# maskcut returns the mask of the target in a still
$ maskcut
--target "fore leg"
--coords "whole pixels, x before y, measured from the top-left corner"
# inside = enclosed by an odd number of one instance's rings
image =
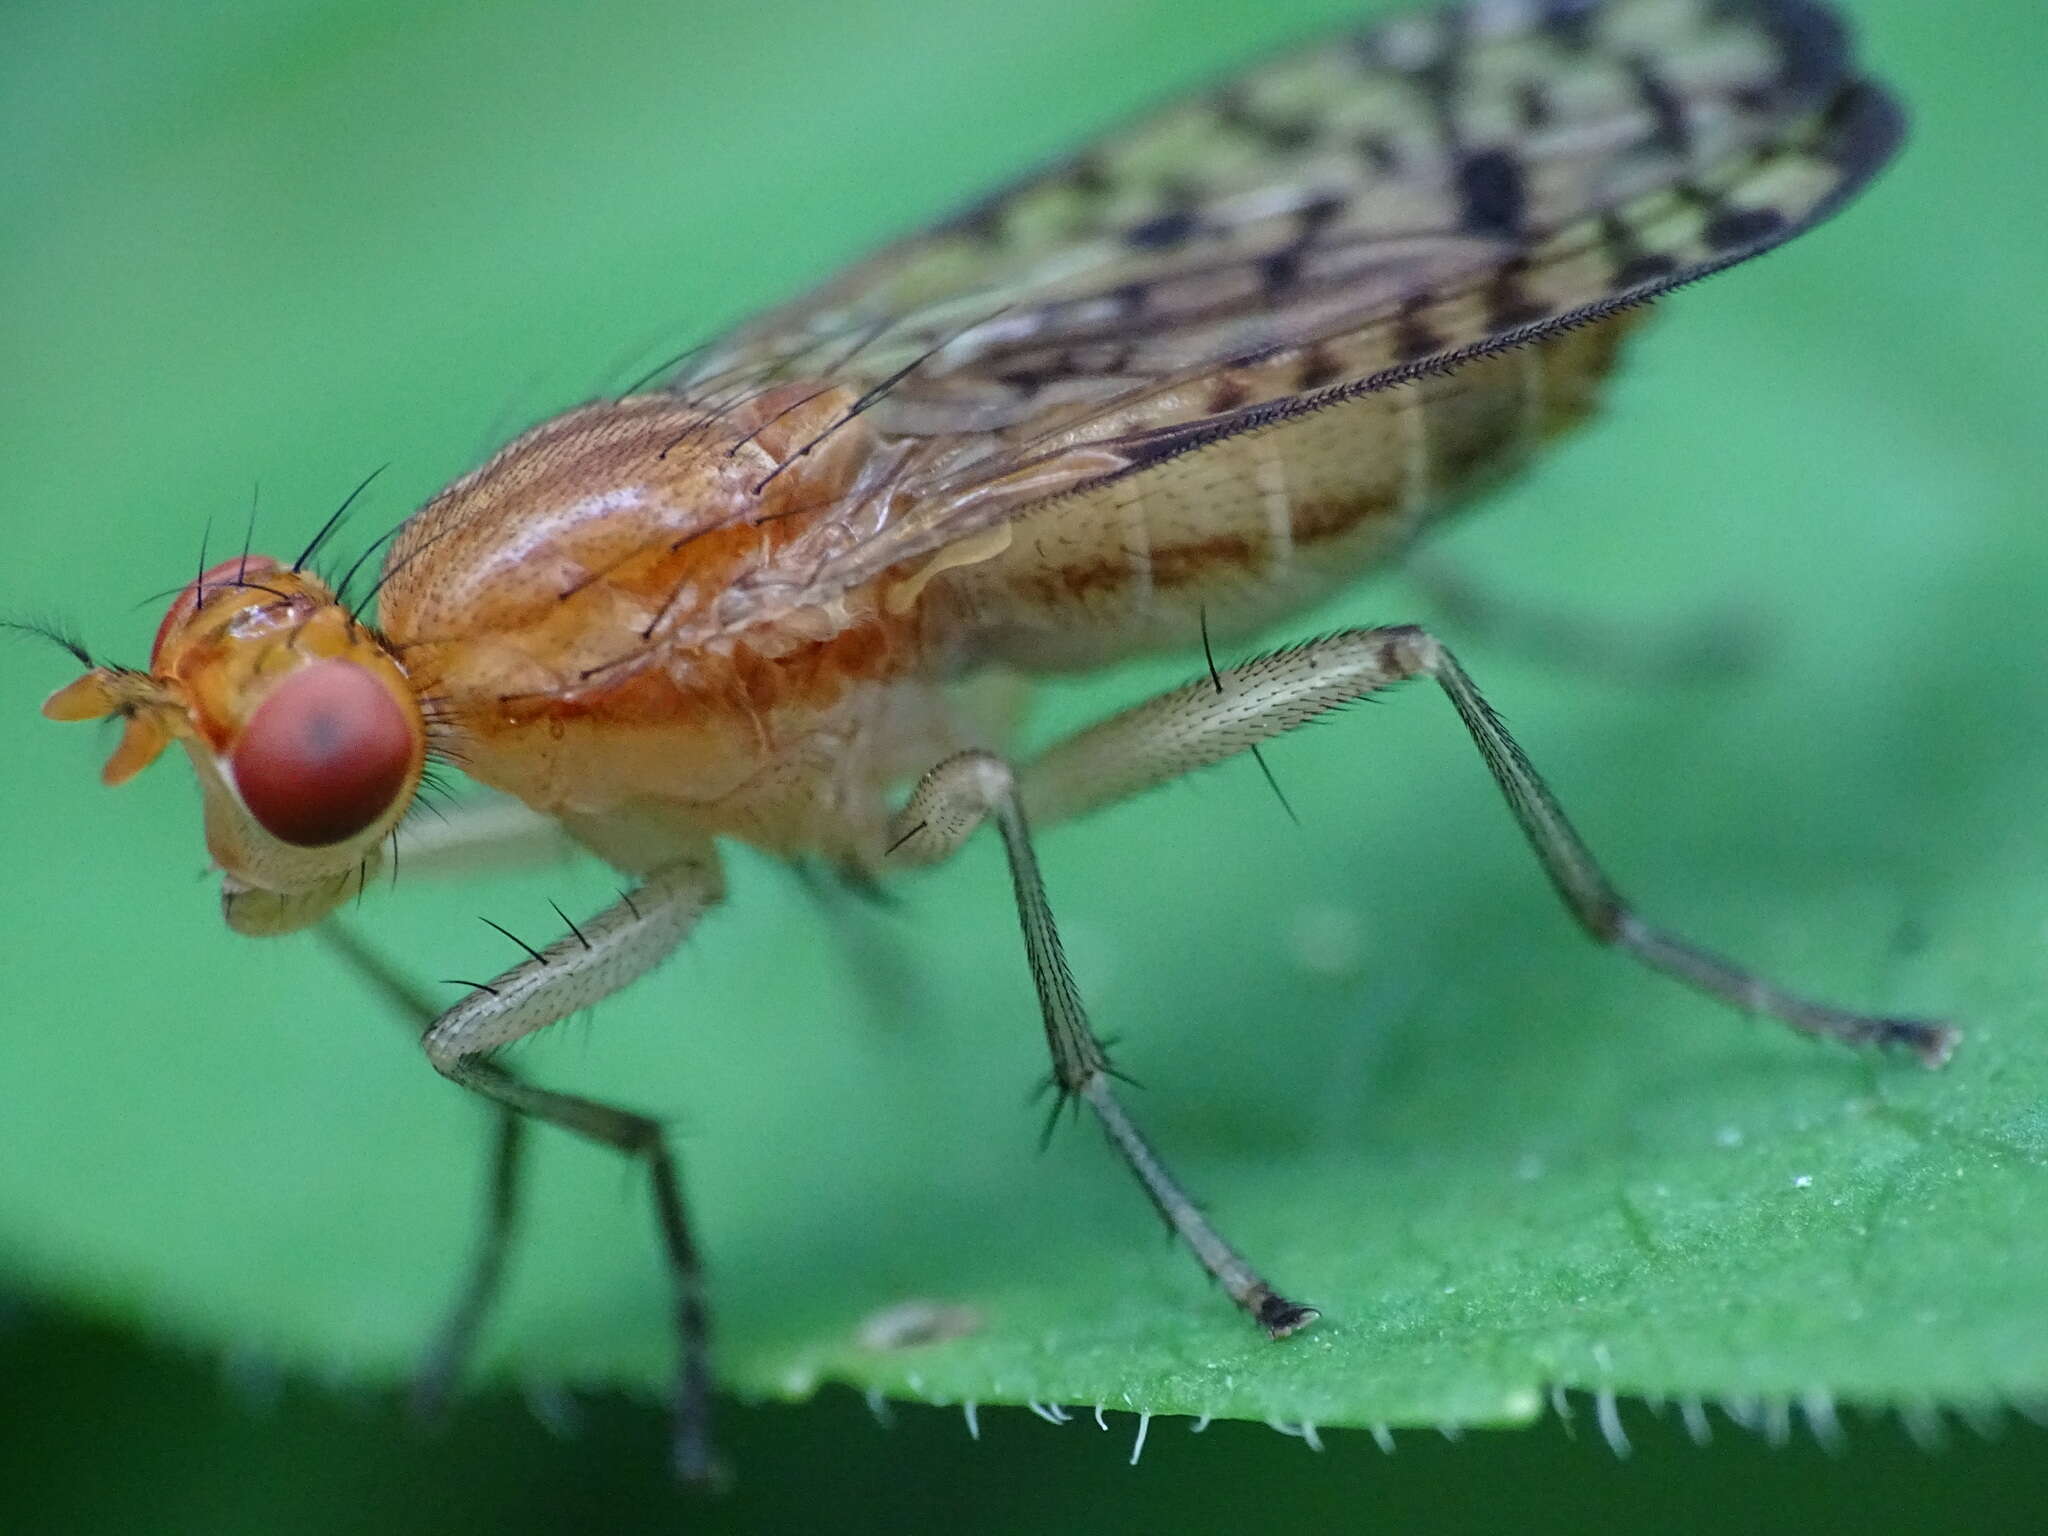
[[[507,1106],[492,1104],[494,1131],[487,1167],[484,1212],[468,1271],[451,1307],[425,1353],[410,1394],[410,1406],[417,1419],[438,1420],[464,1370],[501,1286],[519,1211],[527,1145],[525,1118]],[[327,944],[424,1032],[440,1012],[389,961],[338,920],[330,919],[316,930]]]
[[[528,1084],[488,1058],[488,1053],[586,1008],[637,979],[671,953],[722,894],[721,877],[709,852],[654,869],[637,888],[551,945],[472,992],[428,1026],[421,1041],[436,1070],[517,1117],[539,1118],[645,1164],[670,1280],[679,1350],[672,1454],[677,1474],[695,1481],[711,1473],[709,1327],[700,1259],[689,1229],[675,1164],[658,1120],[617,1106]],[[517,1132],[501,1131],[502,1167],[516,1168]],[[509,1231],[509,1204],[502,1222]]]
[[[465,1368],[502,1282],[518,1214],[528,1138],[525,1120],[511,1108],[493,1104],[494,1129],[486,1171],[484,1212],[469,1270],[414,1379],[410,1400],[415,1417],[430,1421],[439,1418]],[[474,873],[481,869],[523,865],[564,857],[574,848],[558,822],[537,815],[512,800],[491,797],[460,802],[430,817],[411,819],[393,839],[388,856],[391,870],[412,876]],[[329,919],[315,930],[327,945],[423,1032],[442,1012],[383,956],[337,919]]]
[[[993,815],[1004,842],[1027,955],[1053,1063],[1052,1082],[1062,1101],[1086,1101],[1170,1228],[1234,1300],[1277,1340],[1315,1321],[1318,1311],[1285,1298],[1218,1232],[1179,1185],[1124,1110],[1115,1093],[1108,1054],[1091,1025],[1064,956],[1009,764],[988,753],[969,751],[948,759],[926,774],[889,829],[889,856],[902,863],[934,863],[956,851],[983,820]]]
[[[1806,1034],[1850,1042],[1905,1046],[1931,1068],[1945,1062],[1960,1034],[1942,1023],[1861,1014],[1797,997],[1719,955],[1643,922],[1616,892],[1517,743],[1448,650],[1420,627],[1401,626],[1346,631],[1253,659],[1171,691],[1066,739],[1022,770],[1021,795],[1040,826],[1048,826],[1254,747],[1325,712],[1411,678],[1433,678],[1453,703],[1558,895],[1587,934],[1744,1011],[1770,1015]]]

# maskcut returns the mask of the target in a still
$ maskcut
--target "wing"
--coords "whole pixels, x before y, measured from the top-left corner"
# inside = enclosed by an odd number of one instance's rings
[[[1437,372],[1639,303],[1775,246],[1831,214],[1889,159],[1903,134],[1900,114],[1881,89],[1857,76],[1843,23],[1815,0],[1471,0],[1454,10],[1400,17],[1276,61],[1149,117],[731,334],[668,386],[711,405],[800,378],[852,385],[860,413],[893,453],[886,512],[853,507],[810,568],[763,573],[777,590],[729,594],[734,618],[761,601],[816,602],[1044,502],[1299,413]]]

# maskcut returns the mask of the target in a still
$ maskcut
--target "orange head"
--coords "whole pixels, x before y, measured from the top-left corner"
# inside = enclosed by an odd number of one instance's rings
[[[152,762],[173,739],[184,744],[202,787],[207,847],[223,874],[223,907],[230,926],[247,933],[286,933],[315,922],[360,885],[417,792],[428,751],[421,707],[404,670],[376,632],[359,622],[320,578],[265,557],[244,556],[210,568],[177,594],[159,628],[146,672],[98,666],[50,696],[42,712],[54,720],[123,717],[125,730],[101,777],[110,785],[124,782]]]

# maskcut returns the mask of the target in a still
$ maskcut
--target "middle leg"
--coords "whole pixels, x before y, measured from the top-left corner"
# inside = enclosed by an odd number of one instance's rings
[[[935,863],[954,853],[984,820],[993,816],[1004,843],[1024,942],[1052,1060],[1052,1084],[1062,1100],[1086,1102],[1162,1217],[1228,1295],[1276,1340],[1313,1323],[1319,1311],[1284,1297],[1214,1227],[1172,1175],[1124,1109],[1114,1090],[1114,1072],[1104,1046],[1094,1031],[1065,958],[1010,767],[992,754],[971,750],[947,759],[925,775],[889,830],[889,855],[898,863]]]
[[[508,1115],[543,1120],[638,1162],[645,1172],[670,1280],[679,1350],[672,1449],[674,1468],[686,1480],[708,1479],[713,1473],[708,1421],[710,1412],[709,1324],[700,1257],[690,1231],[673,1156],[659,1121],[620,1106],[527,1083],[490,1058],[492,1053],[603,999],[651,969],[681,943],[724,889],[715,860],[708,850],[660,866],[610,908],[469,994],[425,1029],[421,1042],[435,1069]],[[504,1167],[516,1167],[517,1132],[503,1131]],[[455,1327],[468,1326],[459,1313]]]

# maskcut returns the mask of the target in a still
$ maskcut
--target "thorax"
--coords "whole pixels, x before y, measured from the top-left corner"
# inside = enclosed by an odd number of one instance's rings
[[[857,429],[819,436],[848,406],[847,391],[789,385],[722,414],[665,394],[597,402],[537,427],[431,502],[407,526],[388,558],[380,621],[421,696],[439,745],[474,777],[547,813],[578,819],[654,801],[708,835],[736,835],[763,847],[860,856],[878,832],[883,791],[964,739],[944,690],[948,637],[931,604],[889,605],[882,581],[814,603],[797,600],[807,570],[888,510],[873,437]]]

